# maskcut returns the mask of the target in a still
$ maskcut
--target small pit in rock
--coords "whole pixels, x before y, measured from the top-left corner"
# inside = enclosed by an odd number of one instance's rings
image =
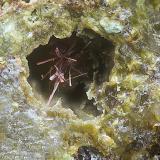
[[[38,48],[34,49],[32,53],[27,56],[30,74],[28,78],[28,81],[34,90],[36,95],[40,96],[47,101],[53,92],[53,89],[55,92],[49,103],[50,106],[55,103],[57,99],[61,97],[66,106],[69,106],[72,110],[76,112],[81,110],[88,114],[96,115],[100,114],[95,105],[93,100],[89,101],[86,94],[90,84],[94,81],[98,85],[105,81],[109,81],[109,75],[114,64],[113,60],[114,46],[112,42],[105,39],[99,36],[91,31],[86,30],[84,35],[77,36],[75,32],[68,38],[63,39],[59,39],[53,36],[50,39],[47,45],[40,45]]]
[[[30,0],[21,0],[27,3],[30,3]]]
[[[21,0],[24,2],[29,3],[33,1],[37,1],[35,0]]]
[[[74,155],[74,160],[91,160],[93,159],[98,160],[107,160],[107,158],[103,157],[102,153],[101,153],[95,148],[91,146],[83,146],[79,148],[77,153],[78,154]]]

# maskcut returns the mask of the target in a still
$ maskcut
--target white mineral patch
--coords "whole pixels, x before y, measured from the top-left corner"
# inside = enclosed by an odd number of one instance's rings
[[[111,20],[107,17],[103,17],[102,19],[101,17],[100,24],[104,30],[108,33],[118,33],[122,32],[124,27],[122,26],[124,25],[120,24],[120,22],[113,20]]]
[[[30,3],[34,3],[38,2],[38,0],[30,0]]]
[[[39,116],[37,114],[35,110],[31,109],[29,109],[26,113],[27,116],[32,119],[36,121],[40,120],[39,119]]]
[[[15,30],[15,24],[13,22],[9,22],[11,23],[8,23],[4,26],[3,31],[4,34],[12,32]]]
[[[28,38],[31,38],[33,35],[32,31],[31,33],[30,31],[27,35]]]

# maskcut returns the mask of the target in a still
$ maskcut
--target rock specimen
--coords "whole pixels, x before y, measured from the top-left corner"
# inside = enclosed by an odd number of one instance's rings
[[[160,155],[160,59],[159,50],[160,52],[160,5],[158,0],[84,0],[23,0],[2,0],[0,3],[0,118],[0,159],[7,160],[11,160],[15,159],[20,160],[44,160],[99,159],[106,160],[110,159],[119,160],[159,159]],[[64,53],[70,53],[68,59],[77,61],[70,76],[70,72],[63,70],[66,82],[59,86],[55,93],[49,106],[45,105],[53,89],[53,84],[49,74],[44,80],[43,77],[52,66],[62,67],[53,61],[48,62],[43,65],[38,66],[37,63],[46,60],[51,57],[54,59],[53,53],[57,47],[64,57],[69,55]],[[75,77],[84,73],[87,75]],[[51,70],[51,76],[55,71]],[[68,83],[72,80],[72,86]],[[62,63],[58,60],[63,66],[66,61]]]

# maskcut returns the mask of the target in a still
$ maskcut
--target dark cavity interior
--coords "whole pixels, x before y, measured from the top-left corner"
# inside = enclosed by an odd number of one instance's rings
[[[27,3],[29,3],[31,1],[29,0],[21,0]]]
[[[79,148],[77,154],[74,155],[74,160],[91,160],[93,157],[93,159],[102,160],[106,160],[108,159],[104,157],[102,153],[101,153],[95,148],[91,146],[83,146]]]
[[[93,115],[97,115],[97,108],[94,104],[94,100],[89,101],[87,98],[86,92],[88,89],[90,83],[95,82],[97,86],[105,81],[109,81],[109,75],[114,64],[113,60],[114,46],[112,42],[107,40],[88,30],[83,31],[85,34],[78,37],[75,32],[68,38],[63,39],[59,39],[53,36],[50,39],[47,45],[40,45],[38,48],[34,49],[32,53],[27,56],[30,74],[28,80],[34,91],[40,95],[47,100],[52,92],[55,85],[55,80],[53,81],[49,80],[50,76],[55,75],[56,70],[56,66],[61,69],[61,73],[63,73],[65,79],[63,83],[60,82],[58,87],[53,98],[52,104],[56,98],[62,97],[64,103],[69,105],[71,109],[72,109],[76,112],[77,108],[75,106],[84,104],[82,108],[88,113]],[[67,58],[60,61],[55,59],[60,59],[62,56]],[[72,86],[68,85],[71,81]],[[59,53],[57,55],[57,49]]]

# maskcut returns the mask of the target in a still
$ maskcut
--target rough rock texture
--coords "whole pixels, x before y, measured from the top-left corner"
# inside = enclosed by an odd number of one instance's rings
[[[0,96],[0,159],[7,160],[32,160],[43,160],[47,159],[60,160],[65,160],[76,159],[79,157],[86,159],[115,159],[134,160],[159,159],[160,155],[160,88],[160,16],[159,12],[160,8],[160,4],[158,0],[132,0],[128,1],[122,0],[61,0],[57,1],[52,0],[40,0],[20,1],[4,0],[0,2]],[[76,106],[79,113],[75,114],[74,110],[63,103],[63,97],[58,97],[53,107],[47,107],[45,102],[39,98],[35,97],[31,87],[27,81],[29,74],[29,69],[26,58],[37,46],[47,44],[51,36],[61,39],[71,36],[74,30],[79,37],[92,37],[88,31],[91,31],[102,37],[109,40],[114,44],[115,48],[113,56],[114,64],[108,80],[98,84],[93,80],[86,92],[88,99],[94,101],[94,106],[97,110],[101,110],[101,114],[96,116],[82,110],[83,107]],[[85,146],[79,153],[78,148]],[[92,148],[95,148],[96,154]],[[87,148],[90,147],[91,151]]]

